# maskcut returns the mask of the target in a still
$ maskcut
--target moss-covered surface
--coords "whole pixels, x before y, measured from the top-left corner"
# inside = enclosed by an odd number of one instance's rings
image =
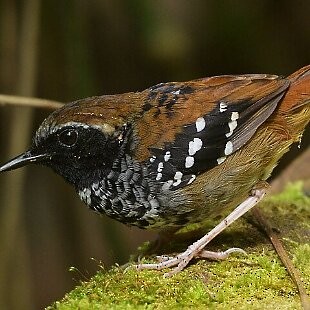
[[[124,270],[116,266],[107,271],[101,267],[97,274],[87,282],[83,283],[65,296],[62,301],[57,302],[47,309],[177,309],[181,308],[210,309],[301,309],[297,288],[290,278],[268,240],[255,224],[255,220],[250,214],[235,223],[213,241],[208,249],[215,250],[221,250],[231,247],[240,247],[246,250],[247,255],[232,255],[226,261],[211,261],[203,260],[195,261],[183,271],[171,278],[163,278],[163,271],[144,271],[138,272],[131,268]],[[301,184],[297,183],[288,187],[283,193],[264,200],[260,205],[271,225],[276,227],[295,266],[299,271],[306,290],[310,295],[310,198],[303,195]],[[181,246],[185,249],[190,240]]]

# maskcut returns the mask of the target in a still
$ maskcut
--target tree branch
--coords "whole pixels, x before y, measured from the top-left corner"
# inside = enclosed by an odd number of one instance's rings
[[[62,106],[64,104],[59,102],[50,100],[37,98],[29,97],[16,96],[8,95],[4,95],[0,94],[0,105],[10,105],[19,106],[30,107],[41,108],[52,109],[56,109]]]

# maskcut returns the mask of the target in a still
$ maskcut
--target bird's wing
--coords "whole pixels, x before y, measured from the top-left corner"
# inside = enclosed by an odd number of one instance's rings
[[[230,155],[242,147],[254,134],[257,129],[273,112],[289,86],[289,80],[271,75],[243,75],[239,76],[223,76],[201,79],[183,83],[169,83],[156,85],[143,92],[143,116],[137,121],[137,128],[144,144],[138,144],[136,154],[148,162],[150,169],[156,176],[157,181],[175,184],[171,188],[176,189],[192,182],[195,176],[210,169],[223,162]]]

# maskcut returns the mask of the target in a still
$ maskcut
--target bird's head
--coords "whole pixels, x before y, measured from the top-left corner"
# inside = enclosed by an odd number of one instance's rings
[[[57,173],[63,177],[77,188],[81,188],[86,186],[101,178],[111,170],[114,161],[126,151],[127,142],[130,136],[131,128],[130,124],[126,122],[122,114],[109,107],[109,102],[113,101],[112,95],[104,97],[95,97],[86,99],[68,104],[52,113],[47,119],[45,119],[35,134],[32,145],[28,151],[16,157],[0,167],[0,172],[8,171],[19,168],[31,163],[41,164],[50,167]]]

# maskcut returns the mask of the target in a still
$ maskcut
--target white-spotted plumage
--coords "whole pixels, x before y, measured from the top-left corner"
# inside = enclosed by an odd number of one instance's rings
[[[164,161],[166,162],[170,159],[171,155],[171,152],[170,151],[166,151],[165,155],[164,156]]]
[[[197,151],[199,151],[202,147],[203,143],[201,139],[199,138],[195,138],[189,142],[189,146],[188,153],[190,156],[195,155]]]
[[[227,134],[226,132],[226,137],[230,137],[233,133],[235,129],[236,129],[238,124],[237,121],[239,117],[239,113],[237,112],[232,112],[231,116],[231,120],[228,124],[230,130]]]
[[[224,157],[221,157],[217,159],[217,163],[219,164],[223,163],[226,159],[226,156],[222,156]]]
[[[197,97],[202,101],[198,103],[195,98],[192,103],[195,108],[191,110],[187,105],[191,99],[192,93],[196,91],[191,85],[177,85],[172,82],[151,87],[149,96],[144,104],[143,108],[149,116],[153,113],[155,118],[160,115],[169,118],[169,132],[154,136],[154,145],[147,145],[150,153],[148,164],[153,180],[166,190],[174,191],[186,186],[195,180],[192,175],[200,175],[225,162],[228,157],[240,149],[255,133],[257,129],[271,114],[282,97],[284,90],[288,87],[288,83],[280,83],[278,87],[271,91],[272,96],[262,98],[258,95],[253,97],[251,93],[245,95],[244,100],[229,94],[218,98],[218,92],[212,93],[215,89],[211,82],[209,90],[200,85],[197,90]],[[236,84],[246,88],[251,78],[247,76],[234,78]],[[225,77],[222,85],[229,88],[231,77]],[[165,128],[166,119],[160,126]],[[180,176],[175,172],[184,174]],[[147,112],[154,108],[153,112]],[[161,118],[157,119],[162,122]]]
[[[156,158],[156,156],[152,156],[149,160],[151,163],[155,162]]]
[[[221,114],[222,113],[226,111],[228,106],[227,105],[225,102],[220,102],[219,110]]]
[[[198,119],[197,117],[196,124],[196,128],[197,132],[201,132],[205,127],[206,123],[204,118],[203,117],[199,117]]]
[[[187,156],[185,160],[185,168],[191,168],[194,164],[194,157],[192,156]]]
[[[163,162],[159,162],[157,170],[157,172],[160,172],[158,173],[162,172],[163,168],[164,167]]]
[[[183,173],[179,171],[177,171],[174,176],[174,179],[177,180],[181,180],[183,176]]]
[[[232,154],[233,152],[233,143],[230,141],[228,141],[225,146],[224,154],[227,156],[228,155]]]
[[[158,173],[157,173],[156,177],[156,181],[157,181],[161,180],[162,176],[162,173],[160,172]]]
[[[175,187],[181,184],[181,180],[175,180],[177,181],[173,182],[173,186],[175,186]]]
[[[175,91],[172,91],[172,94],[175,95],[179,95],[180,93],[180,89],[179,89]]]
[[[189,185],[190,184],[196,179],[196,175],[191,175],[191,177],[188,182],[187,184]]]
[[[238,119],[239,119],[239,113],[237,112],[232,112],[231,116],[231,120],[234,121]]]
[[[246,162],[247,153],[253,151],[259,162],[270,161],[276,162],[281,154],[269,146],[277,146],[273,139],[269,139],[268,130],[278,133],[280,143],[286,138],[293,142],[302,134],[301,130],[291,137],[280,137],[283,129],[294,132],[298,124],[290,126],[289,121],[294,117],[296,107],[296,121],[306,122],[304,100],[308,100],[306,90],[309,83],[309,67],[287,79],[265,75],[228,76],[207,78],[181,83],[161,83],[142,92],[131,93],[112,96],[99,96],[77,101],[67,105],[54,113],[44,122],[38,131],[33,145],[30,150],[9,164],[0,167],[0,172],[17,168],[24,164],[38,161],[52,168],[76,188],[82,200],[91,208],[127,224],[134,225],[145,228],[152,227],[182,226],[208,216],[215,207],[220,211],[236,202],[251,191],[254,185],[262,179],[262,173],[256,165],[244,172],[233,167],[242,167],[241,157]],[[192,246],[183,255],[176,258],[182,269],[194,255]],[[234,200],[228,187],[227,183],[239,186],[240,195]],[[257,155],[255,140],[264,141],[261,154]],[[204,249],[205,244],[200,243],[198,250]],[[264,169],[273,168],[270,162]],[[225,162],[220,168],[216,166]],[[257,180],[254,178],[257,169]],[[263,175],[271,174],[267,171]],[[203,250],[199,255],[203,257]]]
[[[173,182],[173,186],[177,186],[181,183],[183,175],[183,173],[179,171],[178,170],[175,174],[174,179],[175,181]]]

